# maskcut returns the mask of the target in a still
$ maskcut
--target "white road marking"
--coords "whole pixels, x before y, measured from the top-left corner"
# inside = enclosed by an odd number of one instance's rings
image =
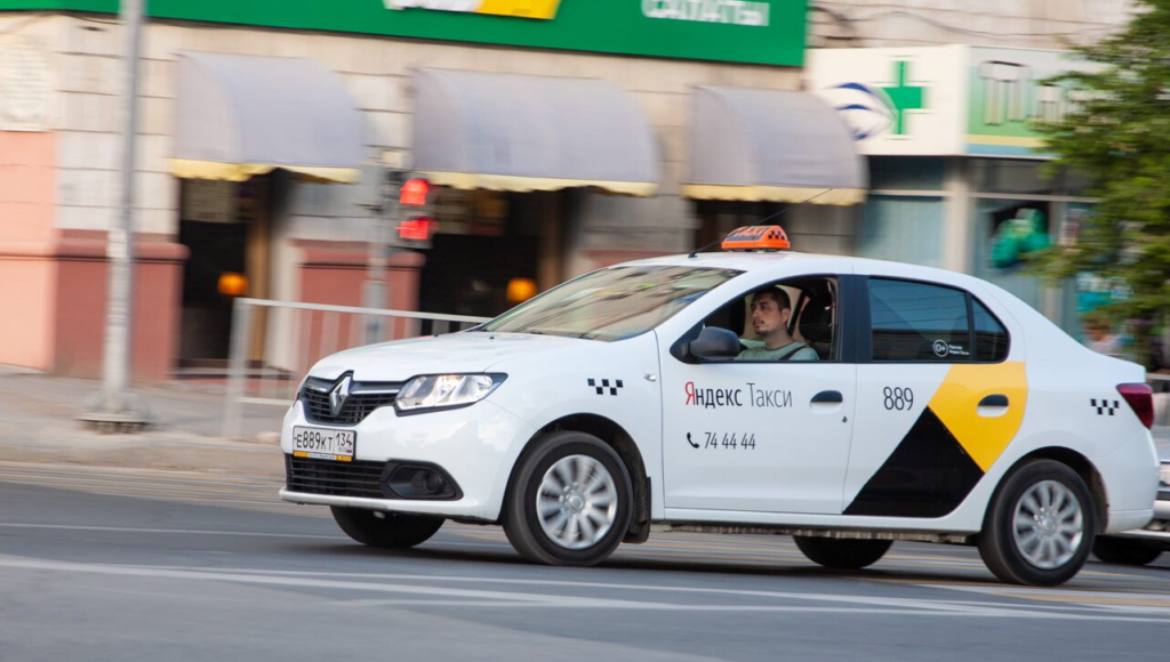
[[[341,532],[335,535],[219,530],[133,527],[86,525],[67,525],[32,523],[10,523],[0,522],[0,528],[93,531],[101,532],[190,535],[224,536],[233,537],[251,537],[328,540],[343,543],[349,542]],[[504,549],[510,551],[511,547],[505,543],[472,542],[437,539],[430,543],[445,546],[467,547],[481,549],[499,550]]]
[[[718,593],[731,596],[758,597],[799,601],[800,605],[695,604],[540,593],[457,588],[432,585],[413,585],[315,578],[292,572],[283,576],[258,572],[221,571],[215,572],[202,569],[180,569],[146,566],[79,563],[0,556],[0,568],[199,581],[215,581],[227,583],[413,595],[428,598],[443,598],[472,607],[487,602],[513,608],[625,609],[632,610],[777,613],[810,611],[887,616],[895,615],[948,616],[1042,620],[1075,620],[1146,623],[1166,623],[1170,618],[1093,612],[1075,613],[1037,609],[1035,605],[1010,606],[987,603],[974,605],[943,601],[830,594],[650,586],[637,586],[544,580],[486,580],[497,583],[553,585],[560,583],[592,588],[620,588],[679,593]],[[448,583],[452,578],[410,575],[421,581]],[[835,603],[840,606],[809,605],[808,603]],[[425,606],[428,601],[413,601],[413,606]],[[485,582],[484,578],[458,578],[464,581],[472,580]]]
[[[965,586],[956,584],[939,587],[956,591],[960,591],[1005,598],[1038,601],[1056,601],[1111,611],[1164,614],[1170,617],[1170,598],[1167,594],[1150,592],[1140,593],[1113,591],[1095,591],[1075,589],[1031,589],[1007,586],[995,587]]]
[[[155,528],[87,525],[65,525],[30,523],[0,523],[0,528],[95,531],[130,533],[183,534],[218,536],[263,537],[298,539],[307,538],[339,541],[346,539],[341,535],[302,534],[219,530]]]

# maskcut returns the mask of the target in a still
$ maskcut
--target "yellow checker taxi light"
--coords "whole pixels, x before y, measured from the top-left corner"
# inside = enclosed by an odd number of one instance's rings
[[[761,225],[759,226],[746,226],[737,229],[728,234],[721,244],[722,251],[772,251],[787,250],[791,248],[791,244],[784,229],[778,225]]]

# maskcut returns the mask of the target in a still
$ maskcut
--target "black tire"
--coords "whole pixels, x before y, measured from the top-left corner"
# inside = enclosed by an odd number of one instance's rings
[[[882,558],[892,545],[891,540],[863,540],[794,536],[794,541],[802,553],[811,561],[827,568],[838,570],[858,570],[873,564]]]
[[[404,549],[416,546],[427,540],[437,532],[444,522],[444,517],[377,511],[356,508],[333,506],[331,510],[335,520],[342,530],[355,541],[373,547],[393,549]]]
[[[1093,554],[1101,561],[1114,564],[1138,566],[1146,565],[1157,559],[1163,551],[1161,547],[1139,541],[1107,537],[1098,537],[1093,546]]]
[[[506,535],[517,552],[527,560],[552,565],[594,565],[606,559],[620,544],[628,529],[632,513],[633,493],[629,472],[620,457],[612,447],[593,435],[575,431],[562,431],[549,434],[535,441],[533,447],[521,457],[508,488],[502,520]],[[546,533],[537,514],[537,500],[546,473],[560,460],[575,455],[583,455],[594,460],[605,468],[613,482],[616,507],[609,529],[595,542],[579,549],[568,548]]]
[[[1067,465],[1053,460],[1040,459],[1027,462],[1013,470],[999,486],[990,501],[978,542],[981,557],[988,568],[1000,580],[1009,583],[1050,586],[1064,583],[1076,575],[1084,564],[1092,548],[1097,528],[1096,506],[1083,479]],[[1065,561],[1052,567],[1042,567],[1028,558],[1016,539],[1013,522],[1016,510],[1025,494],[1048,480],[1064,487],[1076,501],[1081,515],[1081,533],[1078,541],[1071,541],[1072,555]]]

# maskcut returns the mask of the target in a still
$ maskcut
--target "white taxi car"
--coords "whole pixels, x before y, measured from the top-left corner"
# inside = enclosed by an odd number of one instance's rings
[[[1097,535],[1141,528],[1152,518],[1159,466],[1151,437],[1152,403],[1141,366],[1090,352],[1016,297],[986,282],[961,274],[904,264],[793,252],[778,225],[733,232],[723,250],[624,263],[575,278],[469,331],[355,348],[328,357],[313,366],[283,422],[282,443],[288,475],[281,497],[296,503],[329,505],[339,526],[357,542],[380,547],[410,547],[429,539],[446,520],[502,525],[515,549],[527,559],[554,564],[595,564],[622,543],[646,541],[652,523],[764,527],[791,534],[806,557],[829,568],[857,569],[878,561],[896,539],[977,545],[989,569],[1003,581],[1036,584],[1064,583],[1082,567]],[[753,294],[764,290],[786,293],[785,332],[805,350],[802,360],[742,360],[745,347],[759,348],[751,311]]]

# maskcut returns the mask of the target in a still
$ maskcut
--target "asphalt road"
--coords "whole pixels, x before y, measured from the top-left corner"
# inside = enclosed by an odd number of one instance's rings
[[[525,564],[516,557],[498,528],[446,525],[432,541],[409,553],[391,553],[359,547],[340,534],[324,509],[286,505],[275,500],[276,484],[198,474],[0,464],[0,661],[77,660],[259,661],[334,660],[850,660],[1164,660],[1170,639],[1170,553],[1149,568],[1134,569],[1091,563],[1071,584],[1050,590],[996,584],[972,548],[899,543],[869,571],[842,575],[810,565],[786,536],[656,533],[645,546],[623,546],[609,562],[595,569],[555,568]]]

